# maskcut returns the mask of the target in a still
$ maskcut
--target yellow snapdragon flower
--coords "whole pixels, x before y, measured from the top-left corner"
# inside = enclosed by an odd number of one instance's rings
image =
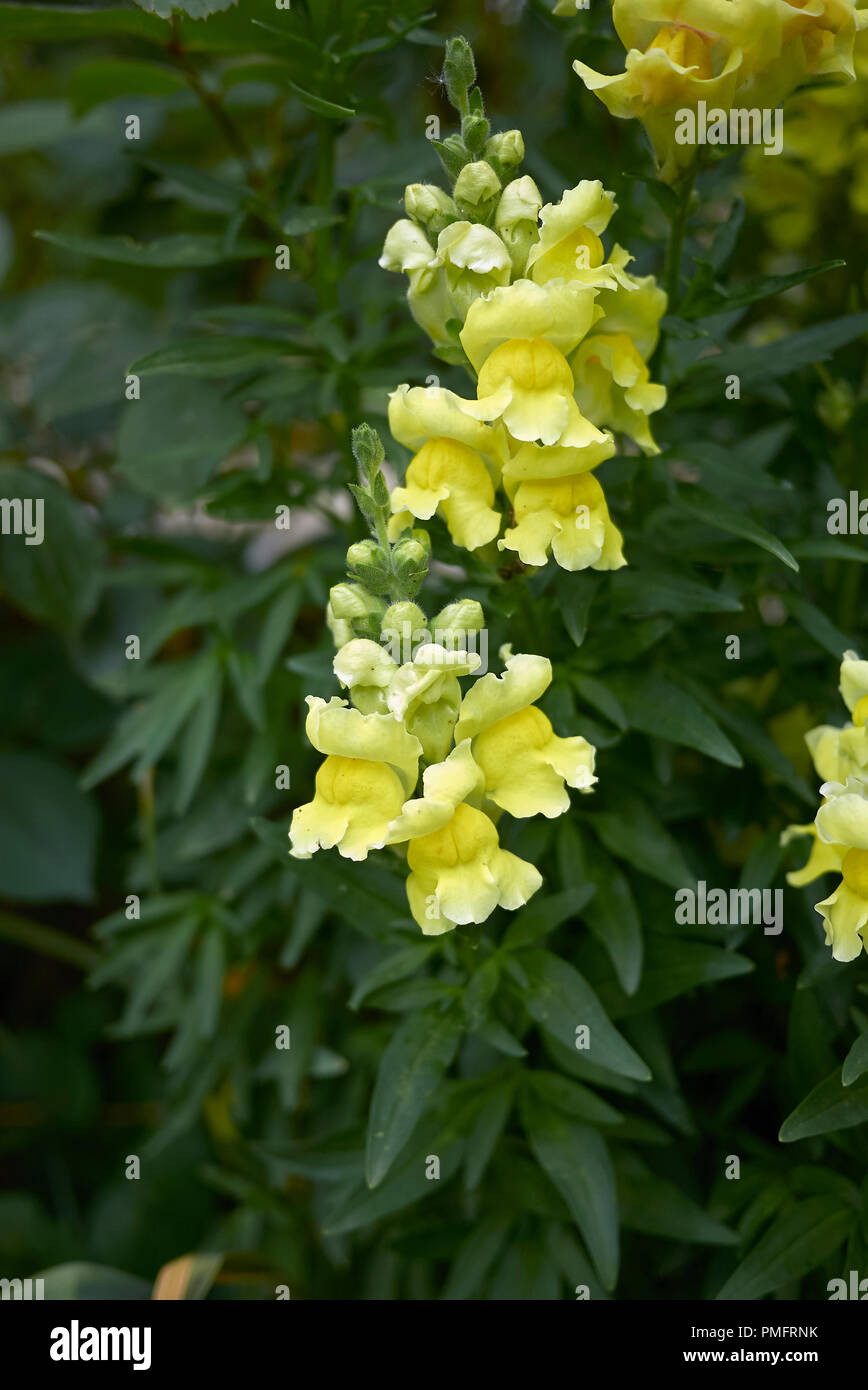
[[[489,674],[479,678],[463,700],[455,734],[456,740],[469,739],[474,760],[483,773],[486,797],[501,809],[518,818],[542,814],[551,819],[569,809],[570,802],[564,784],[588,792],[596,780],[594,773],[594,748],[582,737],[558,738],[549,720],[535,704],[553,680],[551,662],[545,657],[521,654],[508,657],[504,675]]]
[[[295,810],[290,831],[292,855],[298,858],[309,858],[317,849],[336,847],[345,858],[365,859],[370,849],[384,846],[390,822],[398,815],[408,792],[415,785],[422,746],[392,714],[363,714],[336,696],[327,702],[318,697],[309,696],[305,731],[313,747],[327,756],[317,775],[315,800]]]
[[[542,884],[542,876],[534,866],[500,847],[497,830],[490,817],[462,802],[444,827],[410,842],[407,857],[411,872],[407,882],[408,899],[413,916],[425,934],[438,935],[459,925],[483,922],[498,905],[513,911],[523,906]]]
[[[600,570],[618,569],[625,564],[622,535],[610,518],[603,489],[590,472],[582,475],[519,483],[512,500],[516,525],[508,529],[498,544],[500,549],[516,551],[523,563],[535,566],[545,565],[550,550],[561,568],[574,571],[590,567]]]
[[[665,405],[667,394],[665,386],[651,382],[649,369],[633,341],[626,333],[612,334],[594,333],[581,344],[571,360],[575,381],[576,398],[583,413],[597,423],[629,436],[647,455],[661,452],[653,438],[648,417]]]

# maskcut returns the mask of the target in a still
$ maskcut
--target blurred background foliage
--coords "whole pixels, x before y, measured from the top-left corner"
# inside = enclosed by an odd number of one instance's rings
[[[614,232],[643,273],[662,270],[669,207],[636,123],[614,122],[569,70],[572,58],[615,72],[622,58],[606,3],[561,20],[540,0],[294,0],[288,12],[268,0],[191,0],[168,19],[134,4],[0,4],[4,188],[0,233],[0,495],[45,497],[46,544],[0,541],[3,636],[0,721],[0,1274],[23,1277],[47,1269],[55,1296],[145,1298],[162,1268],[163,1296],[350,1298],[560,1298],[584,1283],[596,1298],[824,1297],[827,1279],[868,1265],[868,990],[866,964],[831,961],[809,893],[786,890],[785,929],[674,927],[673,890],[694,882],[781,888],[780,828],[813,817],[816,788],[802,733],[838,712],[837,660],[864,639],[865,540],[829,537],[826,503],[865,483],[865,138],[866,85],[798,97],[781,161],[731,155],[702,174],[688,232],[684,294],[658,366],[671,398],[656,424],[660,458],[615,457],[600,470],[630,565],[614,575],[552,573],[507,583],[434,534],[438,569],[429,607],[467,592],[487,605],[491,641],[551,655],[557,674],[545,707],[559,734],[579,729],[599,747],[599,790],[563,821],[514,827],[509,846],[542,867],[547,886],[523,914],[432,942],[419,937],[389,862],[289,861],[285,834],[292,806],[309,798],[316,760],[302,735],[303,694],[337,692],[322,610],[361,525],[348,504],[349,430],[363,418],[385,431],[386,393],[402,381],[466,386],[458,371],[434,360],[406,310],[400,282],[375,264],[406,183],[439,178],[425,120],[453,124],[438,81],[445,35],[468,34],[494,128],[522,127],[529,171],[548,200],[583,178],[600,178],[619,197]],[[363,1180],[368,1108],[383,1054],[378,1119],[395,1137],[395,1164],[372,1191]],[[593,1007],[613,1020],[609,1067],[590,1063],[571,1045],[574,1027]],[[437,1037],[394,1114],[394,1089],[421,1030]],[[740,374],[741,399],[724,398],[726,373]],[[741,1156],[741,1180],[725,1179],[727,1155]],[[724,658],[729,634],[741,638],[740,661]],[[274,1048],[278,1026],[291,1027],[291,1049]]]

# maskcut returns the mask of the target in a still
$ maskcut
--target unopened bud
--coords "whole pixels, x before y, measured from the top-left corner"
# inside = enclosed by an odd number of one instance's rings
[[[435,631],[478,632],[485,626],[485,618],[483,608],[477,600],[461,599],[445,607],[432,622],[432,627]]]
[[[521,131],[517,129],[496,133],[489,138],[485,146],[484,155],[486,160],[496,161],[503,172],[509,172],[522,163],[525,155],[525,149],[523,137]]]
[[[454,201],[445,191],[435,185],[418,183],[409,185],[405,189],[404,202],[407,215],[424,228],[435,239],[444,227],[458,219],[459,213]]]
[[[492,166],[483,160],[464,165],[455,185],[454,194],[456,202],[467,208],[477,211],[483,208],[499,195],[501,188],[501,182]]]

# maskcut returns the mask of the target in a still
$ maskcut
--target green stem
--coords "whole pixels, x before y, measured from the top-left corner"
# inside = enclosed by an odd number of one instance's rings
[[[2,910],[0,914],[0,938],[13,942],[38,953],[76,965],[85,970],[91,970],[101,958],[98,951],[89,945],[48,926]]]
[[[679,204],[671,225],[665,272],[665,287],[668,297],[668,313],[673,313],[677,308],[679,300],[680,273],[690,200],[698,168],[694,165],[682,178],[679,199]]]

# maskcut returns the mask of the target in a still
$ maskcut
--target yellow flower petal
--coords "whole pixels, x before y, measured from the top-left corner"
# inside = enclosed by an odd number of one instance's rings
[[[601,570],[621,568],[626,562],[623,555],[621,534],[610,520],[603,490],[589,472],[579,476],[521,483],[515,492],[513,506],[516,523],[498,543],[499,548],[517,551],[523,563],[536,566],[545,565],[550,549],[560,567],[573,572],[590,567]]]
[[[494,349],[510,340],[544,338],[563,355],[571,353],[601,315],[595,304],[596,289],[574,282],[551,281],[539,286],[529,279],[521,279],[473,302],[459,339],[472,365],[479,372]]]
[[[418,518],[427,520],[437,511],[442,515],[456,544],[470,550],[490,542],[499,532],[500,514],[494,508],[494,486],[483,458],[468,446],[446,437],[428,440],[408,466],[404,486],[394,489],[391,496],[392,511],[399,512],[405,508]]]
[[[340,756],[328,756],[316,774],[316,792],[313,801],[294,810],[290,832],[292,857],[309,858],[316,850],[337,847],[342,857],[363,861],[371,848],[380,848],[385,844],[390,823],[399,812],[404,799],[404,787],[396,771],[384,763]]]
[[[309,707],[305,728],[310,743],[319,753],[386,763],[397,769],[409,791],[415,786],[418,773],[418,760],[422,750],[418,740],[410,734],[392,714],[364,713],[348,707],[346,700],[334,696],[327,702],[319,697],[308,696],[306,700]]]
[[[631,339],[625,334],[610,335],[601,333],[593,335],[582,343],[571,360],[575,379],[576,398],[582,411],[599,426],[606,426],[633,439],[647,455],[660,452],[651,433],[648,416],[662,408],[666,400],[666,387],[651,382],[649,370]]]
[[[495,825],[484,813],[461,803],[447,824],[433,833],[410,841],[407,858],[411,873],[407,883],[408,899],[415,919],[426,934],[438,934],[454,926],[483,922],[498,905],[513,910],[523,905],[542,884],[542,877],[534,866],[501,849]]]
[[[456,743],[475,736],[498,721],[531,705],[541,696],[552,681],[552,668],[549,659],[540,655],[519,653],[505,657],[506,670],[501,676],[489,673],[477,679],[462,700],[459,720],[455,730]]]
[[[550,819],[568,810],[571,803],[564,784],[589,792],[594,782],[594,748],[581,736],[562,738],[555,735],[549,719],[533,705],[499,720],[478,735],[473,742],[473,757],[485,775],[486,794],[497,805],[515,817],[525,817],[542,814]]]

